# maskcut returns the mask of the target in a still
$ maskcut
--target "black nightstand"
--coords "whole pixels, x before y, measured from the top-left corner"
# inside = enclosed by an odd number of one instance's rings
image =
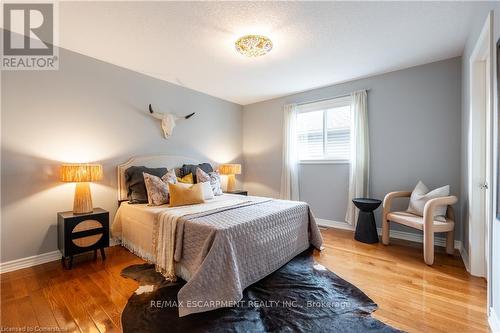
[[[234,191],[225,192],[223,193],[232,194],[247,196],[248,195],[248,191],[240,190],[236,190]]]
[[[99,248],[103,261],[105,257],[104,249],[109,246],[109,212],[99,208],[94,208],[93,212],[84,214],[75,214],[71,211],[58,213],[58,247],[62,254],[62,263],[65,268],[72,269],[73,256],[82,253],[90,251],[94,251],[94,259],[97,259],[97,251]],[[66,261],[69,257],[69,267],[66,266]]]

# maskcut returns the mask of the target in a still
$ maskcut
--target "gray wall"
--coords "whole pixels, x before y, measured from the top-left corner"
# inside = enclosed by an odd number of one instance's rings
[[[72,209],[74,185],[61,183],[58,178],[58,166],[63,162],[98,162],[104,165],[104,178],[102,182],[92,184],[94,206],[110,210],[112,217],[117,208],[116,175],[116,166],[133,156],[158,153],[169,154],[179,154],[216,163],[241,160],[242,143],[241,136],[242,113],[241,106],[81,55],[60,49],[60,69],[56,71],[17,71],[3,72],[1,80],[2,87],[1,206],[1,262],[57,250],[56,212]],[[191,119],[178,124],[168,142],[161,137],[160,123],[146,113],[148,103],[152,103],[159,109],[170,109],[178,114],[197,113]]]
[[[472,25],[468,39],[464,49],[462,60],[462,70],[463,74],[462,89],[462,143],[461,166],[461,177],[462,181],[461,192],[461,216],[463,223],[463,245],[468,252],[469,246],[468,241],[469,237],[468,218],[468,165],[467,160],[470,95],[469,60],[484,24],[487,16],[490,10],[494,10],[494,43],[500,38],[500,3],[496,3],[482,4],[484,11],[483,15],[476,18]],[[500,318],[500,220],[494,218],[492,232],[492,256],[491,265],[490,296],[491,304],[496,314],[497,318]],[[496,216],[496,198],[498,191],[497,185],[498,165],[498,125],[494,129],[494,138],[495,143],[494,152],[494,183],[493,188],[494,198],[493,216]],[[498,124],[498,93],[495,95],[495,101],[494,124]],[[494,90],[498,92],[498,86]]]
[[[245,188],[253,194],[278,197],[280,186],[282,142],[282,106],[287,103],[298,103],[343,95],[359,89],[368,88],[368,106],[371,148],[371,192],[373,197],[382,198],[389,191],[408,189],[412,190],[419,178],[432,188],[450,183],[452,194],[460,194],[460,162],[461,58],[455,58],[368,78],[322,88],[245,106],[243,114],[243,150],[245,162],[244,179]],[[318,218],[343,221],[347,202],[348,182],[348,165],[334,164],[319,165],[300,165],[300,199],[309,202]],[[458,222],[456,235],[460,240],[461,226]]]

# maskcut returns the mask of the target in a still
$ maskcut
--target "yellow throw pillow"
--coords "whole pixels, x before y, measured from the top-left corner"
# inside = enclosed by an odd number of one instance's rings
[[[183,177],[177,177],[177,181],[181,183],[190,184],[194,184],[193,175],[191,172]]]
[[[178,183],[176,184],[168,183],[169,192],[170,200],[170,207],[174,207],[179,206],[196,204],[203,203],[204,201],[203,184],[201,183],[192,185],[188,184]]]

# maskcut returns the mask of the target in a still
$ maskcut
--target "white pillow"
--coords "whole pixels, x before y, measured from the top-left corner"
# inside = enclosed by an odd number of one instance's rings
[[[210,182],[211,186],[212,186],[212,190],[215,196],[222,195],[223,193],[221,186],[221,181],[219,173],[217,171],[208,173],[204,172],[199,166],[196,170],[196,176],[197,182]]]
[[[210,182],[208,181],[209,182],[204,182],[202,183],[203,187],[203,194],[204,200],[214,199],[214,193]]]
[[[416,186],[411,195],[409,205],[407,212],[420,216],[423,216],[424,208],[426,203],[430,200],[436,198],[449,196],[450,186],[448,185],[429,191],[426,185],[419,181]],[[447,220],[445,218],[447,207],[446,205],[442,206],[437,206],[434,211],[434,219],[440,221],[444,222]]]

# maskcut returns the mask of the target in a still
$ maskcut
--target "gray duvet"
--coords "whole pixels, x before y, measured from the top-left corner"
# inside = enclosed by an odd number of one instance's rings
[[[179,218],[177,223],[174,261],[181,262],[188,269],[191,277],[178,294],[179,316],[235,305],[242,297],[242,292],[245,288],[275,271],[311,245],[320,250],[322,243],[322,237],[307,203],[281,200],[269,200],[192,215]]]

